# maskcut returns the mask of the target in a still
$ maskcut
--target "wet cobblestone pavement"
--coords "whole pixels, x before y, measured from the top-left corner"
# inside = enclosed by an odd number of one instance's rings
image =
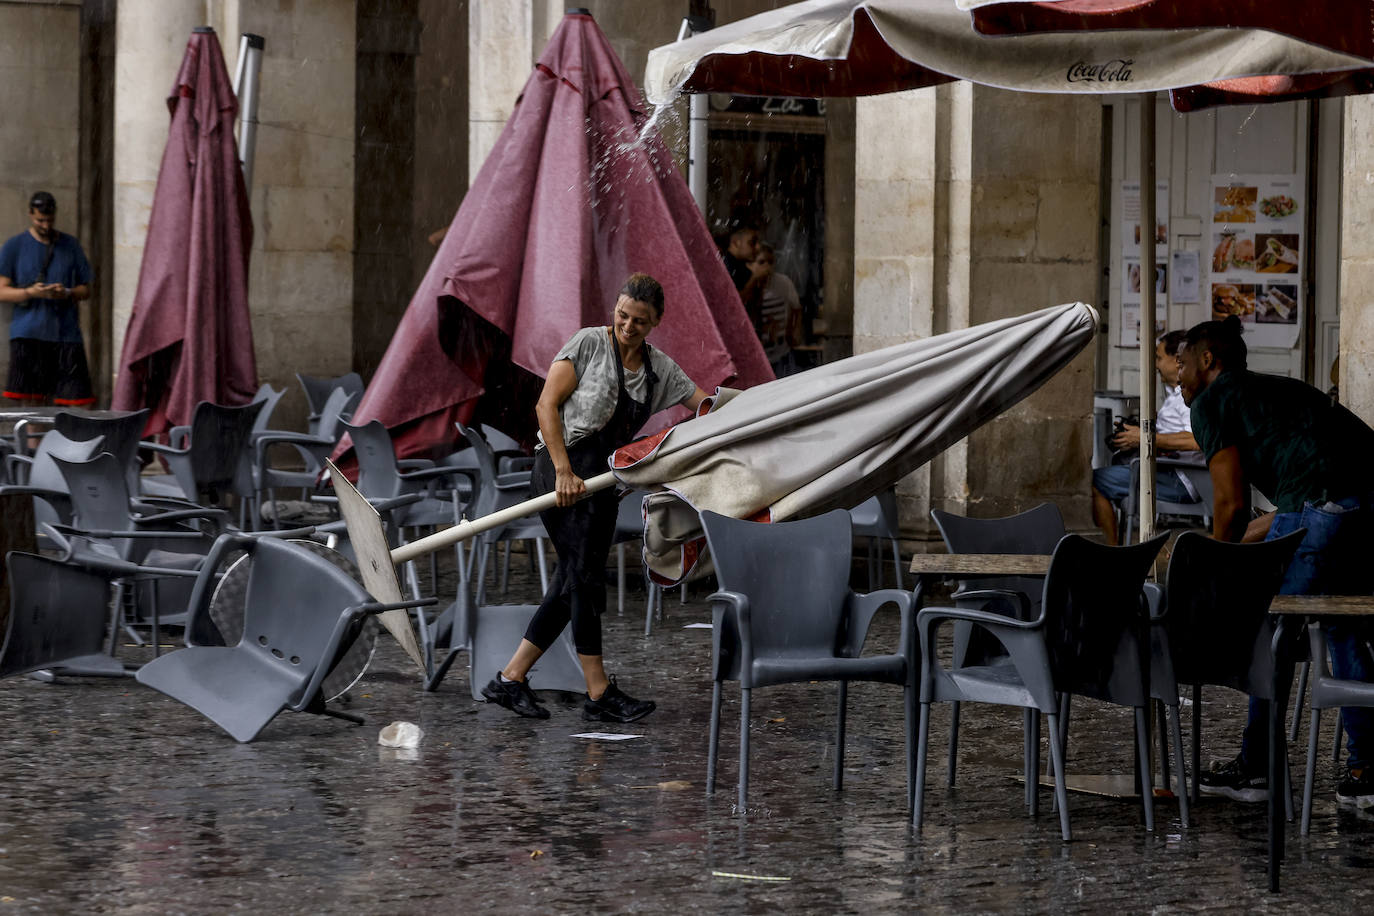
[[[1282,895],[1266,892],[1264,809],[1204,798],[1185,832],[1172,802],[1160,800],[1155,833],[1146,833],[1134,803],[1071,795],[1075,840],[1063,845],[1047,791],[1038,818],[1027,817],[1020,799],[1020,712],[967,707],[963,720],[958,788],[943,788],[947,710],[935,711],[925,829],[913,836],[904,802],[900,690],[875,685],[852,685],[845,789],[830,790],[835,695],[831,684],[757,690],[753,704],[751,795],[747,812],[734,810],[739,690],[727,684],[718,792],[704,796],[709,699],[710,631],[683,627],[710,619],[704,601],[665,601],[666,618],[644,637],[641,591],[625,615],[605,618],[608,663],[628,693],[657,699],[659,711],[637,724],[609,727],[584,723],[572,698],[545,693],[553,718],[534,722],[470,700],[463,662],[433,694],[422,693],[416,671],[388,638],[351,698],[350,710],[367,716],[367,725],[285,712],[253,744],[239,745],[199,715],[132,680],[0,681],[0,912],[295,912],[835,912],[1350,911],[1373,905],[1374,819],[1336,811],[1328,723],[1311,838],[1292,827]],[[1130,711],[1076,704],[1069,757],[1072,771],[1130,772]],[[1238,694],[1210,693],[1204,725],[1204,759],[1234,754],[1244,707]],[[418,723],[426,736],[414,751],[379,748],[378,731],[396,719]],[[895,643],[895,617],[876,623],[871,644]],[[593,729],[640,736],[620,743],[573,738]],[[529,580],[517,574],[509,600],[533,598]],[[128,661],[145,659],[146,650],[124,649]]]

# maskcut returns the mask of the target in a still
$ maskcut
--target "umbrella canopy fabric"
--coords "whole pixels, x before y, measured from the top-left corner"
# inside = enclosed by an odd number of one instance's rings
[[[193,409],[201,400],[233,406],[250,403],[258,386],[248,299],[248,267],[252,236],[251,215],[233,132],[237,106],[216,34],[210,30],[197,30],[192,35],[168,100],[171,124],[157,183],[137,289],[123,347],[112,407],[121,410],[151,409],[145,433],[152,434],[190,423]]]
[[[650,101],[661,105],[679,93],[712,91],[808,97],[869,95],[963,79],[998,88],[1065,94],[1134,93],[1179,88],[1235,78],[1354,70],[1369,66],[1368,58],[1261,28],[1206,28],[1026,34],[1010,38],[990,38],[975,31],[969,13],[950,0],[807,0],[731,23],[650,52],[645,89]]]
[[[1055,2],[1032,2],[1021,0],[958,0],[960,7],[972,9],[974,28],[986,35],[1019,35],[1049,32],[1157,29],[1240,28],[1263,29],[1291,36],[1324,47],[1367,59],[1374,59],[1374,3],[1345,0],[1315,0],[1302,4],[1277,4],[1269,0],[1232,0],[1226,3],[1179,3],[1174,0],[1059,0]],[[1177,110],[1186,112],[1219,105],[1244,104],[1367,93],[1374,89],[1374,68],[1336,72],[1242,77],[1170,90],[1171,105]]]
[[[513,434],[533,434],[533,402],[556,352],[580,327],[607,324],[617,291],[631,272],[646,271],[663,283],[666,313],[652,340],[702,386],[753,385],[774,378],[760,343],[686,184],[655,129],[645,130],[648,115],[632,79],[589,14],[569,14],[564,18],[535,67],[506,126],[461,205],[358,408],[354,423],[379,419],[391,430],[399,455],[419,454],[436,442],[454,441],[453,420],[470,421],[485,389],[501,396],[482,400],[481,418]]]
[[[687,575],[700,552],[698,512],[707,509],[733,517],[777,521],[810,516],[839,507],[851,507],[886,488],[1034,391],[1093,341],[1099,317],[1090,305],[1073,303],[963,329],[841,360],[722,399],[706,415],[620,449],[610,462],[616,477],[629,486],[661,491],[646,499],[645,557],[658,579],[672,583]]]

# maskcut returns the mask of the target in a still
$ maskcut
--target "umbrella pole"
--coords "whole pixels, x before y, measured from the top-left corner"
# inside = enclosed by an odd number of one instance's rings
[[[1140,462],[1139,485],[1139,539],[1141,543],[1153,536],[1155,519],[1155,430],[1156,420],[1154,368],[1156,325],[1155,235],[1156,219],[1156,115],[1155,92],[1140,94],[1140,216],[1141,226],[1140,267],[1139,376]]]
[[[390,556],[393,564],[398,565],[421,556],[433,553],[488,530],[503,526],[514,520],[556,507],[556,494],[549,493],[472,521],[466,521],[423,538],[401,546],[391,551]],[[586,496],[612,486],[617,481],[614,473],[609,471],[585,481]]]

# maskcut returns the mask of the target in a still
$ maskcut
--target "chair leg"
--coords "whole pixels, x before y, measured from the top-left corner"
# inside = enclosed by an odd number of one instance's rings
[[[1140,789],[1144,812],[1146,831],[1154,831],[1153,790],[1153,778],[1149,755],[1152,730],[1150,729],[1148,721],[1148,710],[1146,706],[1135,707],[1135,731],[1140,779]]]
[[[867,540],[867,549],[866,554],[868,570],[869,586],[869,592],[876,590],[879,586],[875,582],[880,582],[881,572],[881,565],[875,562],[875,538],[869,537]]]
[[[159,609],[157,593],[157,581],[150,581],[148,585],[149,601],[151,616],[151,637],[154,659],[160,656],[160,640]]]
[[[541,593],[547,592],[549,585],[549,575],[545,547],[543,538],[535,538],[533,542],[534,548],[537,552],[537,563],[541,584]]]
[[[847,689],[847,681],[838,681],[836,741],[833,780],[833,786],[836,791],[843,789],[843,771],[845,747],[845,740]]]
[[[721,695],[722,687],[721,682],[717,680],[713,685],[712,705],[709,736],[706,787],[706,795],[712,795],[715,790],[716,765],[718,753]]]
[[[1340,764],[1341,741],[1343,732],[1343,724],[1341,715],[1337,714],[1335,718],[1334,736],[1332,750],[1332,763]]]
[[[909,684],[904,686],[904,694],[903,698],[905,731],[904,738],[906,770],[908,811],[911,809],[914,780],[915,754],[915,725],[914,688]]]
[[[916,759],[916,770],[912,798],[912,807],[913,828],[918,830],[922,827],[923,802],[928,741],[930,702],[922,702],[920,710]]]
[[[512,548],[512,542],[508,540],[502,542],[504,545],[503,560],[501,566],[499,588],[500,586],[500,595],[505,596],[508,592],[509,576]]]
[[[1166,710],[1162,701],[1155,701],[1155,712],[1158,725],[1161,751],[1160,758],[1161,784],[1167,789],[1172,783],[1170,767],[1169,751],[1170,741],[1168,733],[1168,719]]]
[[[646,603],[646,608],[644,634],[646,636],[650,636],[656,601],[661,600],[661,586],[653,582],[649,582],[648,597]]]
[[[1062,839],[1066,842],[1071,840],[1069,816],[1067,801],[1067,790],[1063,748],[1059,739],[1060,731],[1057,713],[1047,713],[1049,734],[1050,758],[1055,771],[1055,799],[1060,818]]]
[[[960,715],[961,704],[957,700],[951,704],[951,717],[947,758],[947,787],[953,788],[955,783]]]
[[[891,539],[894,567],[894,574],[896,582],[895,587],[899,589],[904,589],[904,578],[901,565],[900,548],[898,540],[895,537]]]
[[[1040,737],[1040,716],[1036,710],[1030,710],[1030,715],[1027,721],[1029,740],[1027,744],[1029,755],[1029,769],[1026,773],[1026,783],[1029,788],[1029,815],[1034,818],[1038,816],[1038,806],[1040,767],[1039,747]],[[1055,743],[1054,728],[1052,724],[1050,742]],[[1056,779],[1059,774],[1056,766]]]
[[[1024,708],[1023,713],[1023,750],[1022,773],[1024,784],[1024,805],[1030,810],[1032,806],[1034,794],[1037,790],[1037,786],[1033,783],[1031,775],[1033,767],[1033,754],[1037,753],[1032,748],[1032,727],[1031,718],[1034,713],[1030,708]]]
[[[747,808],[748,775],[749,757],[749,736],[751,697],[751,689],[742,687],[741,694],[740,740],[739,759],[738,800],[738,814],[742,817],[746,816]]]
[[[1196,805],[1200,798],[1200,748],[1202,692],[1200,685],[1194,685],[1193,689],[1191,750],[1193,779],[1191,786],[1191,802]]]
[[[1300,723],[1307,689],[1311,662],[1307,661],[1300,664],[1298,668],[1298,683],[1294,703],[1289,735],[1290,742],[1294,742],[1298,739]]]
[[[1320,724],[1320,709],[1314,706],[1311,711],[1310,718],[1310,732],[1304,784],[1301,827],[1302,836],[1308,836],[1310,828],[1314,779]]]
[[[1190,828],[1190,815],[1188,799],[1189,791],[1186,769],[1184,763],[1184,751],[1181,732],[1181,714],[1180,705],[1176,703],[1167,707],[1172,732],[1176,766],[1178,777],[1178,788],[1177,793],[1181,823],[1184,829]]]

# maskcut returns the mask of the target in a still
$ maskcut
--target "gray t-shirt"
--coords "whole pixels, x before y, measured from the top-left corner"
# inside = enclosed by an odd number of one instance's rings
[[[556,354],[554,362],[565,359],[572,363],[578,379],[578,385],[560,407],[565,445],[569,446],[603,427],[612,418],[618,398],[616,363],[620,355],[606,326],[582,328]],[[650,358],[657,380],[650,412],[654,413],[680,403],[692,396],[697,386],[674,361],[657,348],[650,348]],[[647,378],[642,368],[638,373],[624,372],[626,389],[641,404],[647,396]]]

